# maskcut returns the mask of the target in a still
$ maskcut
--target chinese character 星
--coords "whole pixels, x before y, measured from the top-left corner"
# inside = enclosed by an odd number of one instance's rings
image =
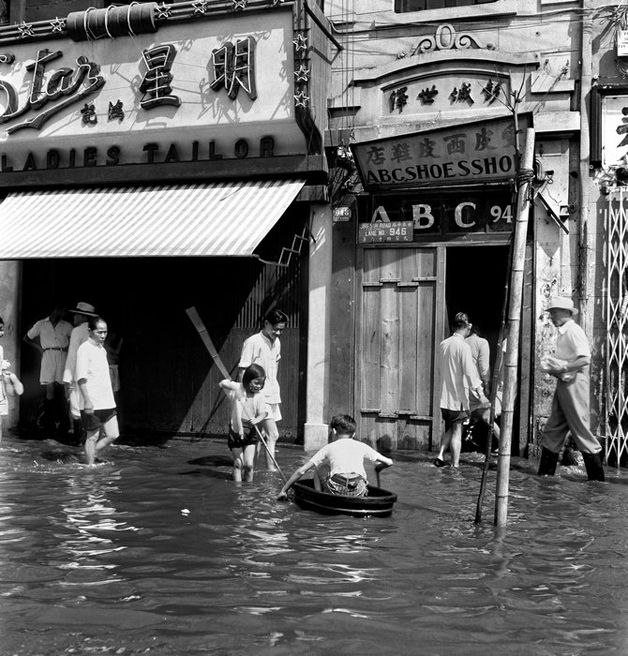
[[[254,61],[255,45],[255,39],[249,36],[244,39],[236,41],[235,45],[230,42],[225,43],[222,47],[213,51],[212,58],[214,73],[214,80],[210,83],[210,87],[215,90],[224,87],[227,91],[227,95],[232,99],[236,98],[241,87],[252,101],[257,97],[256,91]]]
[[[171,84],[173,77],[170,71],[176,54],[176,48],[170,44],[164,44],[142,51],[147,70],[141,83],[139,89],[144,95],[140,102],[141,108],[148,109],[161,105],[172,105],[178,107],[181,103],[180,97],[172,94]]]

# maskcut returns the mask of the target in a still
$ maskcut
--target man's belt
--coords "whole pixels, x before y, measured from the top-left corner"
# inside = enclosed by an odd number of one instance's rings
[[[60,351],[67,352],[67,347],[49,347],[42,349],[45,351],[49,351],[51,350],[56,351]]]

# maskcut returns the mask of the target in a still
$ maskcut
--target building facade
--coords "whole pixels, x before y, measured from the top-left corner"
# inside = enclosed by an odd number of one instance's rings
[[[1,307],[7,327],[6,356],[18,365],[28,391],[22,399],[21,420],[27,428],[35,415],[38,396],[37,361],[17,346],[29,326],[59,302],[70,308],[79,300],[91,302],[124,341],[120,362],[122,423],[125,433],[214,434],[225,431],[227,411],[217,384],[220,377],[184,310],[196,307],[226,366],[236,375],[241,342],[260,328],[265,312],[277,306],[289,314],[280,369],[284,411],[283,436],[292,440],[303,439],[303,426],[325,430],[314,393],[310,412],[305,391],[308,374],[308,342],[315,354],[325,336],[323,325],[310,332],[308,315],[319,314],[317,270],[326,257],[327,167],[323,149],[331,44],[320,9],[297,2],[198,1],[177,3],[49,3],[10,3],[8,24],[0,28],[0,185],[4,199],[0,206]]]
[[[377,0],[367,3],[338,0],[327,3],[326,12],[344,49],[333,68],[328,144],[336,150],[340,169],[347,148],[354,154],[360,177],[344,175],[334,200],[334,228],[331,377],[331,412],[351,406],[359,420],[362,437],[398,448],[435,449],[441,435],[435,355],[438,343],[449,334],[449,323],[456,312],[466,311],[489,340],[494,361],[501,326],[503,301],[510,275],[509,248],[515,210],[516,164],[526,126],[533,126],[535,138],[532,205],[526,250],[513,453],[534,456],[539,433],[548,414],[554,384],[537,368],[541,356],[553,349],[555,332],[545,311],[550,296],[572,296],[580,309],[580,321],[593,342],[592,424],[604,435],[602,403],[605,389],[604,260],[604,224],[598,209],[600,189],[595,171],[590,166],[590,101],[595,67],[606,55],[593,30],[603,31],[612,11],[589,2],[497,0],[487,2],[411,0]]]

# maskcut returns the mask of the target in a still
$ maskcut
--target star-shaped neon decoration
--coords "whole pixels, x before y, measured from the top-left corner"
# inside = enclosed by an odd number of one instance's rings
[[[197,0],[192,3],[194,10],[193,14],[205,14],[208,10],[208,4],[207,0]]]
[[[298,34],[293,41],[293,43],[297,52],[307,51],[308,47],[307,38],[302,34]]]
[[[298,71],[294,71],[295,80],[297,83],[302,82],[308,82],[310,73],[308,68],[301,64]]]
[[[247,0],[232,0],[233,4],[233,9],[234,11],[243,10],[246,8],[247,4]]]
[[[35,36],[32,24],[29,24],[22,20],[22,23],[17,26],[18,30],[20,34],[20,38],[25,38],[31,36]]]
[[[298,107],[306,108],[309,100],[309,98],[304,91],[300,91],[294,96],[295,100],[295,106]]]
[[[48,23],[50,24],[52,32],[63,32],[66,26],[66,21],[62,18],[56,17]]]
[[[157,13],[155,18],[162,19],[168,19],[172,14],[171,5],[166,5],[163,1],[162,3],[156,6]]]

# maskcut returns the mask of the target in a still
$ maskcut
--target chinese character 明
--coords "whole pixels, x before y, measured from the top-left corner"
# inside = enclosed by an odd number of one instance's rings
[[[451,155],[451,154],[458,153],[464,154],[466,150],[466,143],[465,139],[466,135],[463,133],[455,134],[444,138],[446,145],[447,153]]]
[[[249,36],[244,39],[236,41],[235,45],[230,42],[225,43],[222,47],[213,51],[212,56],[212,61],[214,72],[214,80],[210,83],[210,87],[215,90],[224,87],[229,98],[233,99],[237,97],[240,87],[244,90],[251,100],[255,100],[257,96],[256,90],[254,61],[255,45],[255,39]]]
[[[423,104],[433,104],[435,96],[438,94],[438,90],[436,88],[434,84],[431,89],[427,88],[423,89],[418,95],[418,96]]]
[[[92,125],[97,123],[97,116],[95,110],[95,106],[92,104],[85,104],[83,108],[80,111],[82,118],[82,125]]]
[[[471,95],[471,85],[468,83],[463,83],[459,89],[455,87],[449,96],[453,103],[454,102],[459,101],[457,102],[467,101],[471,104],[475,103]]]
[[[410,150],[409,144],[402,142],[403,143],[394,144],[392,147],[392,153],[391,160],[394,161],[399,162],[411,159]]]
[[[482,93],[485,97],[485,101],[491,104],[497,99],[501,92],[501,82],[494,82],[490,79],[482,90]]]
[[[371,146],[367,152],[367,162],[377,165],[384,163],[386,159],[384,155],[384,147]]]
[[[161,105],[172,105],[178,107],[181,103],[180,97],[172,94],[171,84],[173,77],[170,71],[176,54],[176,48],[170,44],[164,44],[142,51],[147,70],[141,83],[139,89],[144,95],[140,102],[141,108],[148,109]]]
[[[125,114],[123,107],[123,103],[120,99],[114,104],[109,100],[108,115],[108,121],[117,120],[121,122],[124,118]]]
[[[494,149],[497,147],[490,145],[492,134],[493,136],[493,131],[488,129],[484,127],[480,131],[476,133],[476,139],[475,150],[480,151]]]
[[[392,112],[396,109],[401,113],[408,100],[408,96],[406,93],[407,89],[408,88],[404,86],[392,91],[389,98],[390,111]]]
[[[617,134],[621,135],[621,134],[625,135],[622,140],[617,147],[622,147],[628,144],[628,107],[623,107],[622,110],[622,124],[617,127],[616,130]]]
[[[426,137],[423,141],[419,143],[419,157],[435,157],[434,149],[436,142]]]

